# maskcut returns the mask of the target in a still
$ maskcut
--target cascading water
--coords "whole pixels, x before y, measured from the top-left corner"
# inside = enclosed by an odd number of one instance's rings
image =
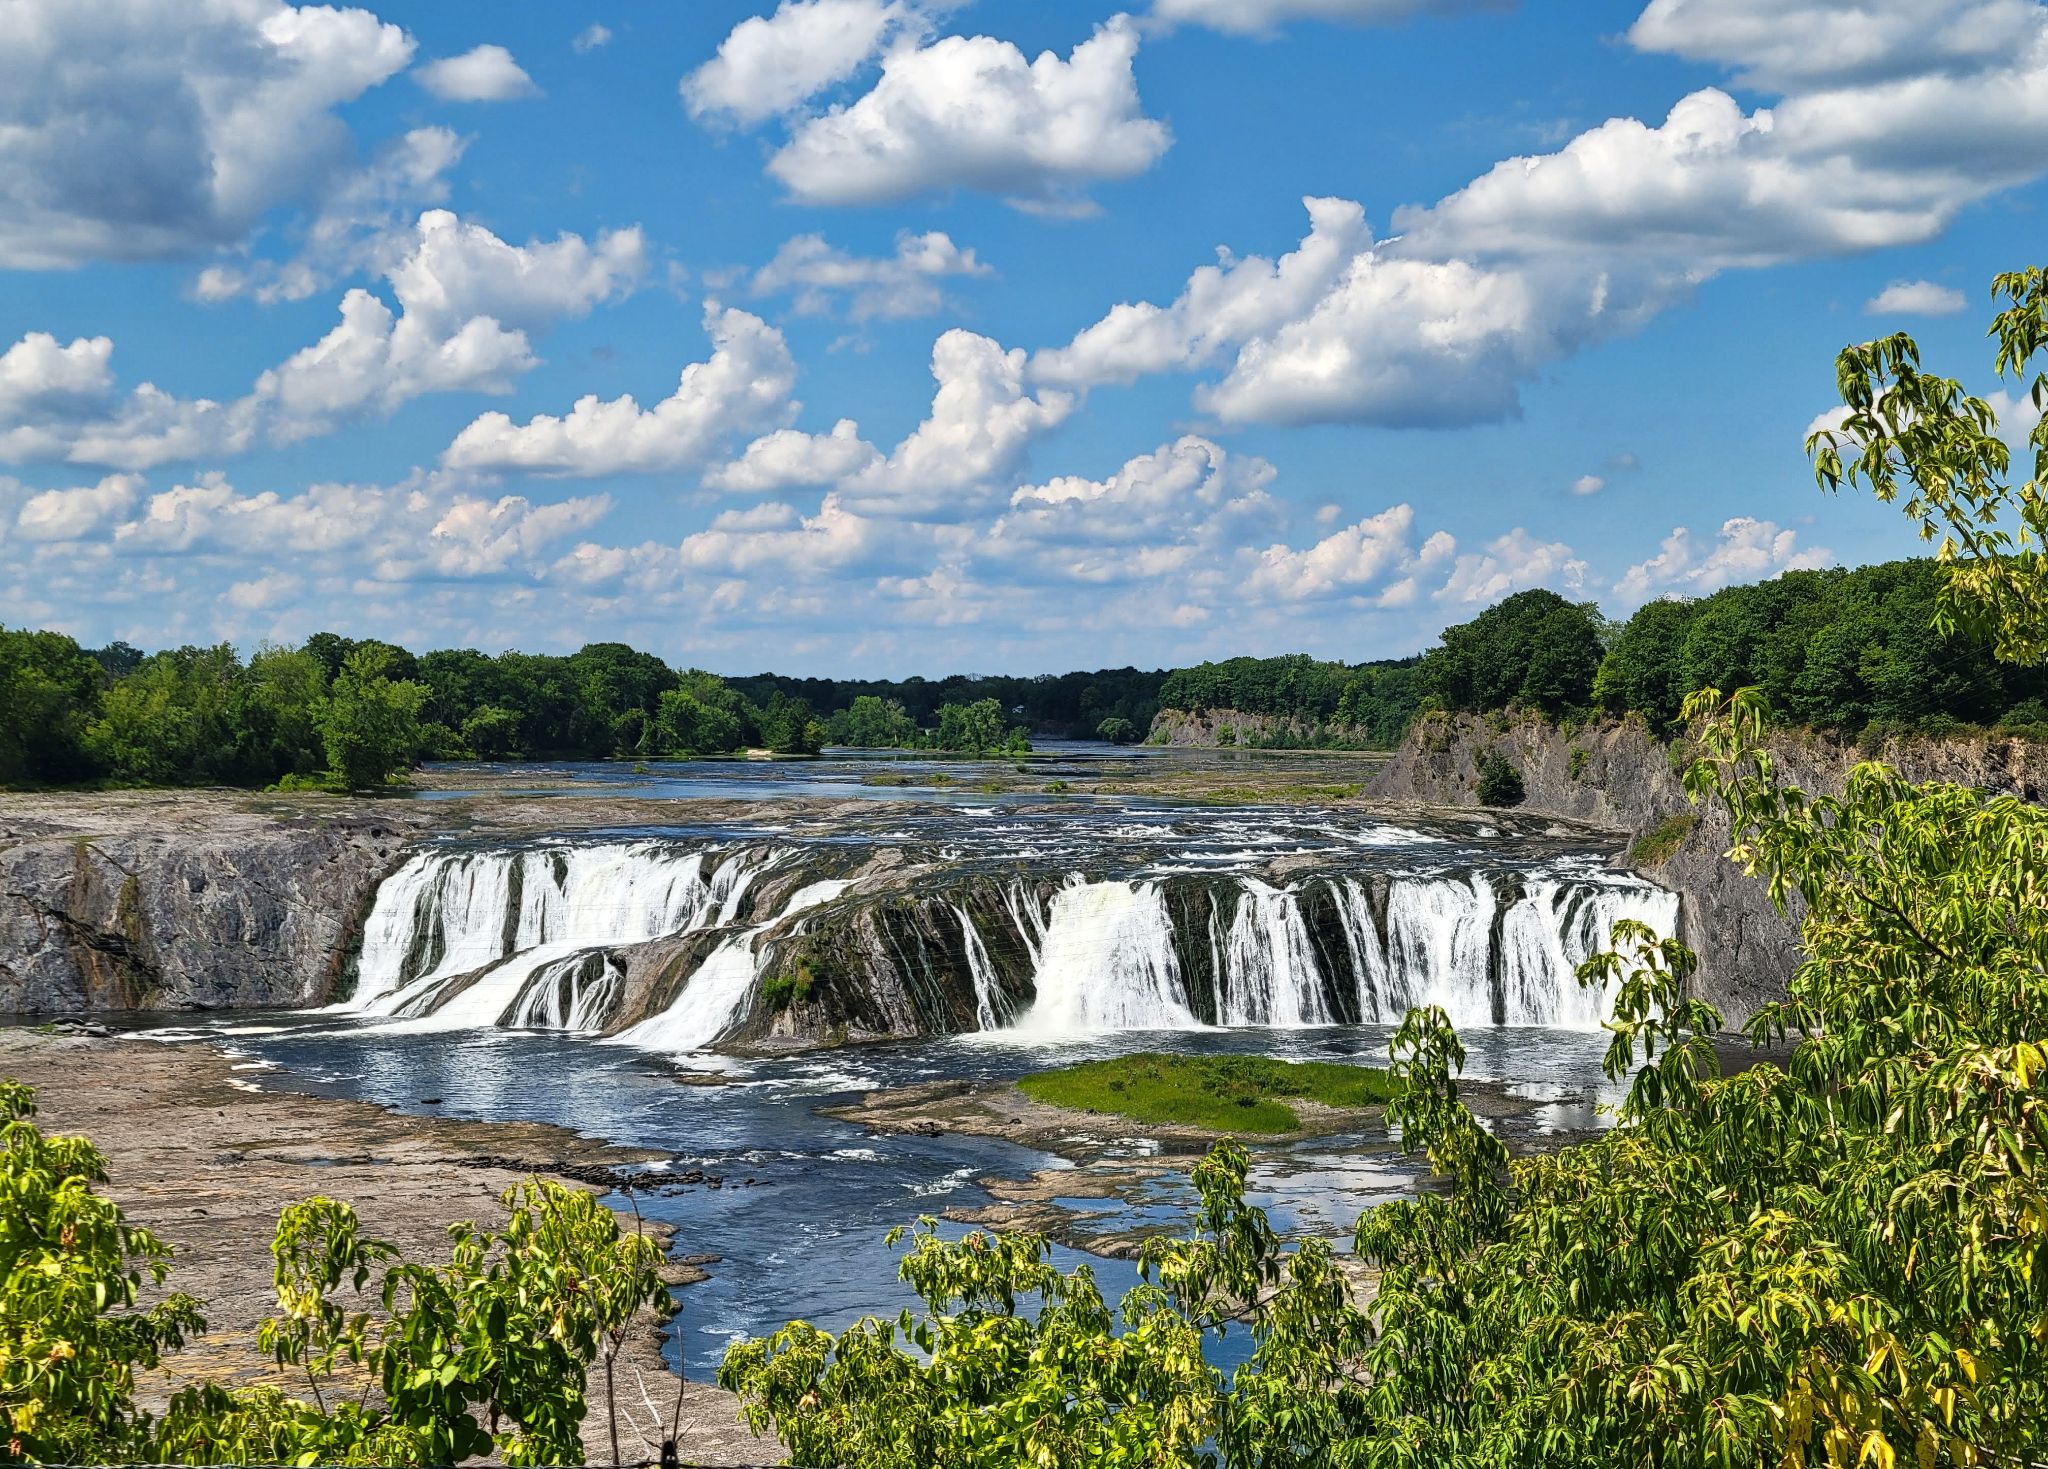
[[[1298,861],[1278,877],[1232,831],[1233,844],[1172,863],[1039,851],[995,863],[963,842],[875,854],[855,844],[788,839],[548,840],[506,849],[440,849],[415,855],[382,885],[366,923],[352,1013],[420,1030],[501,1027],[579,1032],[674,1054],[782,1031],[903,1035],[975,1030],[1034,1038],[1128,1029],[1395,1023],[1411,1006],[1439,1005],[1456,1025],[1598,1026],[1612,997],[1578,985],[1573,973],[1625,917],[1674,932],[1678,899],[1647,883],[1566,855],[1525,871],[1414,847],[1392,858],[1368,838],[1339,866]],[[815,960],[820,992],[786,1024],[757,1001],[771,975],[807,973]]]
[[[1035,1002],[1013,1027],[1021,1034],[1048,1037],[1107,1030],[1196,1028],[1200,1023],[1190,1009],[1174,949],[1172,928],[1161,887],[1157,882],[1074,882],[1053,897],[1034,965]]]

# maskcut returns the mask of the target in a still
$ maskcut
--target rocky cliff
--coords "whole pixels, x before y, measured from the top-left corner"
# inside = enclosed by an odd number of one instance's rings
[[[1744,875],[1722,856],[1729,844],[1728,824],[1717,810],[1694,811],[1681,783],[1684,754],[1653,738],[1638,721],[1602,721],[1569,732],[1534,716],[1436,716],[1421,719],[1371,787],[1375,797],[1475,806],[1478,759],[1496,751],[1523,775],[1526,809],[1617,829],[1631,838],[1628,866],[1681,895],[1681,938],[1702,960],[1695,991],[1721,1009],[1731,1027],[1783,992],[1797,963],[1796,916],[1778,913],[1760,882]],[[1830,736],[1793,732],[1775,740],[1781,775],[1814,794],[1839,792],[1853,764],[1880,757],[1914,780],[1947,780],[2041,802],[2048,794],[2048,746],[2008,738],[1920,738],[1892,741],[1874,752]]]
[[[231,794],[126,792],[84,797],[8,797],[0,807],[0,1013],[42,1014],[100,1010],[295,1006],[326,1000],[375,885],[396,863],[421,818],[396,806],[315,798],[271,801]]]

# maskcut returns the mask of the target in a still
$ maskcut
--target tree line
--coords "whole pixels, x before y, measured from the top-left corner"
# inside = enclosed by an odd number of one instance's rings
[[[1019,753],[1030,748],[1022,727],[993,698],[935,705],[927,726],[898,703],[868,696],[823,716],[802,696],[772,688],[757,699],[701,668],[679,669],[620,643],[595,643],[566,656],[443,650],[417,655],[393,644],[320,632],[298,647],[263,646],[245,661],[228,643],[144,653],[122,642],[88,650],[61,633],[0,628],[0,786],[139,785],[365,789],[385,784],[422,760],[635,759],[728,755],[751,748],[782,754],[815,753],[828,742],[929,748],[972,755]]]

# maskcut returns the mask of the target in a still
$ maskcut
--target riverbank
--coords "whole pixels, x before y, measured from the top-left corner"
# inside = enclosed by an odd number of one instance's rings
[[[430,1119],[397,1114],[368,1104],[263,1091],[260,1067],[204,1046],[0,1029],[0,1072],[35,1087],[45,1130],[88,1135],[110,1159],[108,1193],[135,1223],[150,1228],[177,1250],[169,1287],[200,1299],[209,1329],[139,1384],[143,1404],[159,1408],[177,1388],[201,1379],[247,1384],[270,1381],[295,1392],[256,1349],[256,1326],[274,1307],[269,1246],[280,1206],[317,1193],[354,1203],[367,1233],[393,1241],[410,1257],[432,1261],[445,1255],[447,1225],[461,1219],[496,1222],[504,1217],[497,1195],[529,1173],[603,1189],[623,1171],[661,1160],[661,1153],[601,1144],[546,1124]],[[755,1437],[737,1421],[737,1399],[708,1384],[691,1383],[684,1396],[682,1458],[733,1464],[773,1464],[783,1457],[778,1443]],[[663,1329],[649,1316],[629,1333],[619,1372],[620,1447],[627,1460],[656,1457],[639,1430],[648,1418],[641,1392],[667,1411],[676,1382],[662,1358]],[[592,1463],[610,1462],[610,1442],[601,1389],[595,1385],[584,1437]],[[705,1277],[698,1267],[678,1261],[670,1265],[670,1283],[683,1286]],[[687,1289],[680,1298],[685,1320],[691,1308]]]

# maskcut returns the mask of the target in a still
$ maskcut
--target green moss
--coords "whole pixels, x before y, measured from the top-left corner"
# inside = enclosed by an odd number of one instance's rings
[[[795,973],[772,976],[763,982],[761,990],[761,1003],[770,1013],[779,1014],[808,1001],[813,990],[813,976],[809,963],[800,963]]]
[[[1300,1118],[1287,1100],[1310,1100],[1336,1107],[1357,1108],[1384,1103],[1397,1092],[1397,1084],[1387,1072],[1366,1067],[1322,1062],[1293,1063],[1260,1056],[1190,1056],[1137,1054],[1028,1075],[1017,1084],[1028,1096],[1050,1105],[1127,1117],[1140,1122],[1173,1123],[1227,1133],[1285,1133],[1300,1130]]]
[[[1646,832],[1631,846],[1629,854],[1632,861],[1641,866],[1657,866],[1668,860],[1690,834],[1696,824],[1696,813],[1688,810],[1668,817]]]
[[[1576,747],[1571,750],[1568,766],[1568,776],[1574,783],[1582,779],[1590,762],[1590,751],[1582,747]]]

